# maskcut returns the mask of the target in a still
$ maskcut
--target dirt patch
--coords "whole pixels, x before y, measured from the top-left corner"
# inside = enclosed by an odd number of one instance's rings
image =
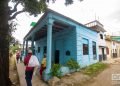
[[[9,63],[10,61],[9,67],[10,71],[9,72],[9,76],[11,81],[13,85],[11,86],[20,86],[19,81],[17,70],[15,62],[14,56],[13,56],[9,58]]]
[[[88,75],[83,74],[80,72],[76,72],[68,75],[63,76],[62,78],[57,80],[56,78],[58,77],[53,77],[49,82],[49,86],[82,86],[83,83],[91,79],[90,78]],[[55,79],[54,80],[54,78],[55,78]]]
[[[107,76],[104,75],[108,75],[109,77],[110,73],[109,75],[108,72],[110,70],[106,71],[103,71],[109,69],[109,67],[107,64],[100,63],[96,63],[96,64],[90,66],[81,70],[82,71],[72,73],[70,74],[68,74],[64,76],[57,80],[57,77],[53,77],[49,82],[49,86],[89,86],[89,84],[92,83],[96,82],[95,85],[90,85],[91,86],[107,86],[105,85],[97,85],[97,81],[96,83],[97,79],[96,81],[97,75],[100,75],[102,76],[100,76],[100,80],[101,80],[105,79],[103,78]],[[88,74],[85,74],[86,71],[88,73],[90,72],[90,75]],[[101,75],[102,71],[103,72],[105,73],[103,74]],[[85,71],[84,73],[83,70]]]
[[[119,65],[118,61],[115,62],[109,65],[109,67],[100,73],[100,74],[95,77],[93,77],[92,82],[87,82],[82,86],[120,86],[120,81],[118,80],[112,80],[112,74],[120,74],[120,63]]]

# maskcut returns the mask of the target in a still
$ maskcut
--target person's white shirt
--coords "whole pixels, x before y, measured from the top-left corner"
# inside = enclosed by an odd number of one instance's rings
[[[35,67],[40,65],[38,59],[35,55],[32,55],[29,61],[28,66],[29,67]]]

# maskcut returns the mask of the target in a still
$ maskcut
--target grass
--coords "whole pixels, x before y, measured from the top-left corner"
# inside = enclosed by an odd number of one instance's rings
[[[83,73],[90,76],[94,76],[98,74],[102,71],[108,67],[108,65],[100,62],[93,64],[87,67],[82,70]]]

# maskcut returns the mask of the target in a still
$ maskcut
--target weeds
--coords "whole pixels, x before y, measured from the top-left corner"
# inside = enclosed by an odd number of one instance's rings
[[[93,64],[87,67],[82,70],[83,73],[86,74],[90,76],[94,76],[98,74],[98,73],[102,71],[106,68],[108,67],[107,64],[102,63],[98,62],[98,63]]]

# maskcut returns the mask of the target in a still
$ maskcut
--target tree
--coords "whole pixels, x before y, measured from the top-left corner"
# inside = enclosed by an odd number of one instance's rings
[[[16,18],[17,15],[24,12],[28,12],[31,16],[32,15],[36,16],[42,12],[44,12],[47,8],[47,3],[49,3],[51,1],[55,2],[57,0],[0,0],[0,43],[1,41],[0,46],[0,86],[9,86],[11,85],[9,77],[9,43],[12,29],[11,26],[12,25],[15,26],[12,24],[11,24],[12,20]],[[68,5],[73,3],[73,0],[65,0],[65,5]],[[24,8],[20,11],[17,11],[17,8],[20,3],[23,7]],[[13,9],[12,7],[11,7],[7,4],[10,2],[11,2],[15,4]]]

